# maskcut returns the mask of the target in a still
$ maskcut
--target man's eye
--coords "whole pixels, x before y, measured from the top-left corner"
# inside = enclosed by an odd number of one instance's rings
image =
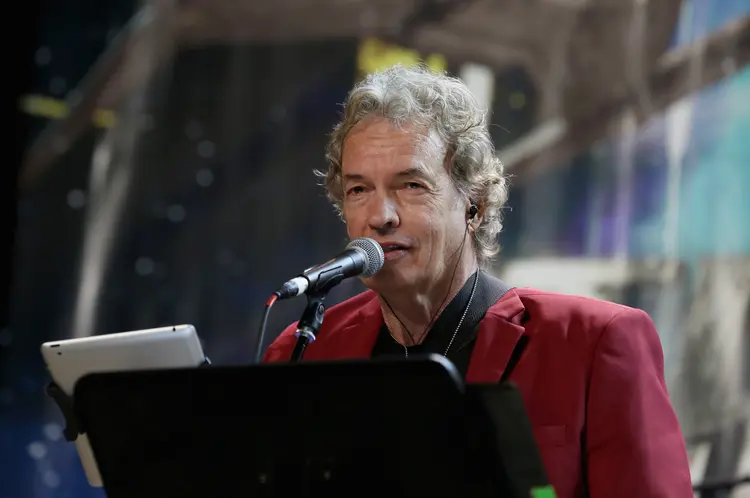
[[[361,186],[354,186],[356,187],[351,187],[351,188],[347,190],[347,195],[358,194],[364,192],[364,188]]]
[[[410,189],[420,189],[424,187],[420,184],[416,182],[409,182],[405,185]]]

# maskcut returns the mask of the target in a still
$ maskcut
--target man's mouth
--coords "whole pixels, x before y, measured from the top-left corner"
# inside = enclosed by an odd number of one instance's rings
[[[386,260],[392,260],[404,256],[407,252],[409,248],[407,246],[396,243],[385,243],[381,244],[384,254]]]
[[[385,253],[404,250],[407,250],[407,247],[402,245],[390,243],[388,244],[384,244],[381,246],[384,252]]]

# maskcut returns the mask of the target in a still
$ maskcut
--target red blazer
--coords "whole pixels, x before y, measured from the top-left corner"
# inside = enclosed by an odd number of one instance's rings
[[[482,321],[466,377],[467,383],[498,383],[518,339],[525,335],[530,340],[509,378],[521,391],[549,479],[559,498],[693,498],[687,454],[681,430],[669,399],[664,379],[662,350],[654,324],[645,312],[608,302],[525,289],[512,289],[490,308]],[[319,360],[369,357],[383,322],[378,299],[372,291],[367,291],[329,309],[317,338],[306,350],[304,359]],[[288,361],[296,342],[294,323],[269,348],[263,361]]]

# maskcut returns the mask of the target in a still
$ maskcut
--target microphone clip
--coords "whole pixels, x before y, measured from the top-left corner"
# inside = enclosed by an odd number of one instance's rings
[[[322,325],[326,308],[324,302],[328,289],[324,291],[317,292],[307,295],[307,304],[303,313],[298,323],[296,332],[297,342],[290,358],[290,363],[296,363],[300,361],[308,345],[316,340],[316,337]]]

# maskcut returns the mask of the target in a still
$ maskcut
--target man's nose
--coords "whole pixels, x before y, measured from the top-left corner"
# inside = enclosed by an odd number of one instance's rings
[[[398,226],[400,221],[398,215],[397,205],[390,198],[383,196],[374,196],[370,203],[368,215],[368,224],[370,228],[378,232],[386,231]]]

